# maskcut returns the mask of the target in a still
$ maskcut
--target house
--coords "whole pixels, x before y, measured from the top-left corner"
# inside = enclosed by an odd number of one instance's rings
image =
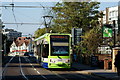
[[[119,10],[120,12],[120,6],[113,6],[111,7],[107,7],[105,10],[101,11],[104,15],[102,19],[101,17],[99,20],[101,23],[101,24],[113,24],[113,20],[115,20],[115,24],[117,24],[115,26],[116,34],[120,33],[119,29],[120,31],[120,26],[119,22],[120,18],[119,20],[120,14]],[[120,2],[119,1],[119,3],[120,3]],[[112,25],[112,26],[113,26],[114,25]]]
[[[25,52],[29,52],[30,50],[30,46],[31,48],[30,43],[31,39],[27,37],[19,37],[14,41],[13,42],[10,47],[10,54],[8,55],[14,55],[12,56],[19,55],[24,55]]]
[[[9,41],[13,41],[19,37],[23,36],[22,35],[22,33],[14,30],[15,29],[3,29],[3,34],[7,36],[7,40]]]

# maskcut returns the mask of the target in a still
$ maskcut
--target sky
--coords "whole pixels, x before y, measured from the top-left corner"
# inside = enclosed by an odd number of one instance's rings
[[[24,0],[19,0],[20,1],[22,2],[17,2],[19,1],[17,0],[13,0],[15,5],[18,6],[41,6],[41,8],[16,8],[12,9],[14,8],[3,7],[2,10],[2,21],[5,23],[17,23],[15,22],[20,23],[38,23],[41,25],[32,25],[18,24],[20,25],[13,24],[15,25],[11,24],[5,24],[5,28],[15,29],[16,30],[20,32],[22,32],[23,36],[24,35],[32,34],[33,35],[35,31],[39,28],[45,27],[44,26],[43,16],[50,15],[51,15],[50,10],[52,9],[48,8],[42,8],[45,7],[52,7],[57,3],[54,1],[52,2],[51,0],[51,2],[48,0],[48,2],[43,2],[41,1],[40,3],[40,0],[30,0],[28,1],[30,2],[26,2],[29,0],[26,1],[27,0],[22,1]],[[107,7],[117,6],[118,5],[118,1],[114,2],[101,2],[99,10],[103,10]],[[10,6],[10,5],[12,2],[12,0],[4,0],[4,2],[2,2],[2,5],[6,6]],[[111,1],[113,0],[109,0]]]
[[[23,32],[24,35],[30,34],[34,34],[34,31],[38,29],[39,28],[44,26],[43,16],[48,15],[48,13],[50,10],[50,8],[42,8],[43,7],[39,8],[14,8],[14,12],[12,9],[13,8],[3,8],[2,11],[2,19],[4,23],[38,23],[41,25],[23,25],[25,24],[20,25],[22,24],[18,25],[14,24],[15,25],[11,24],[5,24],[6,28],[11,28],[16,30],[20,32]],[[48,6],[51,7],[56,3],[46,2],[39,3],[37,2],[16,2],[15,5],[20,6],[18,5],[27,6],[40,6],[44,5],[42,6],[46,6],[50,5]],[[8,5],[11,3],[3,3],[3,5]]]
[[[87,1],[85,0],[13,0],[15,2],[36,2],[34,1],[39,2],[56,2],[60,1],[69,2],[74,2]],[[106,2],[118,2],[120,0],[90,0],[93,1]],[[6,2],[8,2],[13,1],[11,0],[0,0],[1,1]]]

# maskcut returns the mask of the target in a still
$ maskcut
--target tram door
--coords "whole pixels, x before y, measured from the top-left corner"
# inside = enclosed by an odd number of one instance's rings
[[[37,49],[38,61],[41,62],[41,47],[40,43],[37,47]]]
[[[49,44],[43,44],[42,47],[42,57],[44,58],[48,58],[49,52]]]

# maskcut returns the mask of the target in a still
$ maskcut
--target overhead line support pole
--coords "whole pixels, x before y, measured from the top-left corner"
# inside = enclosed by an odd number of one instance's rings
[[[116,32],[115,28],[116,24],[115,26],[115,20],[113,20],[113,24],[114,30],[113,28],[114,32],[114,48],[116,45]]]

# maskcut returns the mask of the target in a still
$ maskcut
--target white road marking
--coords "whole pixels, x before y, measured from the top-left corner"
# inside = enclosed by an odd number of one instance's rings
[[[40,74],[42,74],[38,71],[37,70],[36,68],[35,68],[34,67],[30,62],[31,61],[27,58],[26,58],[28,62],[29,60],[30,66],[31,64],[32,68],[34,68],[34,70],[36,70],[39,75]],[[45,76],[41,75],[44,79],[48,80]]]
[[[41,72],[37,71],[38,74],[41,74],[39,73]]]
[[[20,71],[23,76],[26,80],[28,80],[28,79],[23,72],[21,64],[21,60],[19,55],[19,59],[20,67]]]
[[[63,77],[56,73],[57,72],[52,71],[55,75],[65,80],[69,80],[68,79]]]
[[[36,70],[35,67],[34,70]]]

